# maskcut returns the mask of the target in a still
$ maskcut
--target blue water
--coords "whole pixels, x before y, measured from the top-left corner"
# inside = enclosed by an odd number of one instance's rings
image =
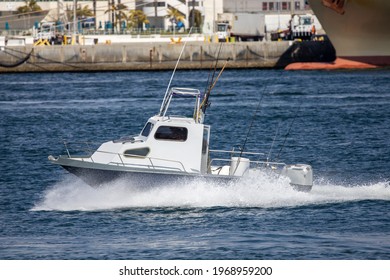
[[[313,190],[309,193],[295,192],[285,182],[272,180],[263,173],[229,187],[194,182],[178,186],[167,186],[145,191],[133,188],[125,182],[116,182],[95,190],[46,159],[48,155],[64,154],[63,140],[76,142],[91,141],[98,143],[139,132],[149,116],[157,113],[171,74],[167,72],[66,73],[48,74],[18,74],[0,75],[0,259],[390,259],[390,70],[352,71],[318,71],[296,72],[253,70],[227,70],[220,79],[211,96],[206,122],[212,125],[211,147],[215,149],[229,149],[235,145],[243,145],[247,134],[246,150],[259,150],[288,163],[307,163],[313,166],[315,177]],[[179,71],[173,82],[174,86],[205,88],[208,71]]]

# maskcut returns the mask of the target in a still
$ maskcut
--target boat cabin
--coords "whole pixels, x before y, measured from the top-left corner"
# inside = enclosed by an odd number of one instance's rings
[[[172,88],[166,95],[160,109],[159,114],[149,118],[139,135],[103,143],[95,153],[91,156],[91,160],[96,163],[108,164],[115,163],[129,167],[143,169],[147,168],[152,170],[194,173],[206,174],[208,169],[209,140],[210,136],[210,126],[203,124],[200,100],[201,96],[200,90],[183,88]],[[169,106],[173,98],[195,98],[195,105],[192,117],[170,116],[168,113]]]

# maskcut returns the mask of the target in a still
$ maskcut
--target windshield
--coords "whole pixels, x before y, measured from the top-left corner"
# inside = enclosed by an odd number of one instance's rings
[[[311,25],[311,18],[302,18],[301,20],[301,24],[304,25]]]
[[[223,32],[227,30],[226,26],[227,27],[226,25],[218,25],[218,30],[219,32]]]
[[[148,137],[148,136],[150,133],[153,127],[153,124],[150,122],[148,122],[145,126],[141,132],[141,135],[147,137]]]

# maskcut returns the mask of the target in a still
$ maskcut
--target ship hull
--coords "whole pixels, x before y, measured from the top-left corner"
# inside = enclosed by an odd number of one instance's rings
[[[337,57],[378,66],[390,66],[390,34],[389,30],[390,22],[390,1],[386,0],[354,0],[338,1],[343,3],[336,7],[326,7],[323,2],[332,2],[321,0],[310,0],[309,3],[335,48]]]
[[[161,171],[142,169],[134,169],[122,166],[102,164],[84,161],[70,159],[66,157],[61,157],[55,158],[49,155],[49,160],[53,163],[61,166],[70,173],[78,177],[92,187],[98,187],[104,184],[109,184],[119,180],[139,189],[146,189],[170,185],[183,185],[189,182],[203,182],[220,186],[227,185],[238,182],[242,177],[238,176],[222,175],[206,174],[202,175],[195,173]],[[293,165],[285,171],[291,180],[290,176],[294,177],[290,184],[296,191],[309,192],[312,188],[312,184],[302,184],[303,181],[296,177],[291,171],[300,166]]]

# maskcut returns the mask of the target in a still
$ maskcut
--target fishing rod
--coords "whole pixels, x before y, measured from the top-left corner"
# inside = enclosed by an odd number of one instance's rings
[[[218,75],[211,86],[209,86],[209,88],[202,102],[201,106],[203,113],[204,115],[208,106],[210,106],[210,102],[209,104],[208,100],[212,90],[215,86],[220,77],[225,69],[227,65],[230,60],[228,57]]]
[[[222,49],[222,44],[220,44],[219,47],[217,54],[217,56],[214,64],[214,68],[213,70],[210,66],[210,70],[206,87],[205,91],[205,95],[209,90],[210,86],[212,83],[213,82],[217,67],[219,61],[219,57]],[[210,81],[210,74],[212,71],[212,76]],[[212,67],[212,64],[211,65]]]
[[[214,65],[214,70],[212,64],[210,64],[210,68],[207,81],[206,83],[206,87],[204,91],[204,96],[206,96],[206,94],[208,91],[212,82],[216,69],[218,60],[219,58],[220,51],[222,47],[222,43],[217,54],[216,63]],[[212,76],[211,81],[210,79],[211,73],[213,73]]]
[[[252,120],[247,133],[246,137],[244,141],[243,148],[242,146],[239,158],[241,158],[242,155],[245,149],[246,144],[249,137],[249,135],[253,126],[255,119],[260,107],[261,102],[265,94],[266,85],[265,87],[264,85],[264,89],[262,93],[258,103],[256,107],[256,109],[252,118]]]
[[[228,62],[230,61],[230,57],[228,57],[219,73],[217,77],[214,81],[209,90],[209,92],[208,96],[209,96],[211,91],[214,87],[222,74],[225,69],[225,66],[226,68]]]
[[[209,72],[209,77],[207,83],[207,85],[202,103],[200,107],[202,110],[203,114],[205,114],[206,110],[210,105],[208,101],[210,95],[212,90],[215,86],[220,77],[225,69],[226,66],[230,59],[231,58],[227,58],[222,68],[217,76],[215,80],[214,81],[215,74],[217,71],[217,66],[219,61],[219,57],[221,52],[222,46],[220,43],[220,47],[218,52],[216,61],[214,65],[214,69],[213,74],[210,81],[210,74]]]
[[[298,108],[298,109],[295,114],[293,119],[290,124],[287,134],[286,134],[282,145],[276,158],[276,161],[279,160],[279,157],[281,153],[285,146],[286,141],[290,133],[292,127],[295,121],[297,116],[300,111],[300,110],[302,103],[301,103]]]
[[[280,121],[276,130],[275,135],[272,142],[271,146],[266,159],[266,163],[267,165],[270,159],[272,150],[278,134],[279,133],[279,129],[281,124]]]
[[[243,153],[245,149],[246,144],[249,137],[250,132],[254,123],[257,113],[259,110],[262,99],[263,99],[266,87],[265,85],[264,88],[264,89],[259,100],[258,104],[257,104],[255,112],[252,118],[251,124],[250,125],[246,136],[242,148],[240,148],[240,154],[238,158],[237,164],[234,170],[233,174],[235,174],[236,170],[237,170],[240,163],[241,158]]]

